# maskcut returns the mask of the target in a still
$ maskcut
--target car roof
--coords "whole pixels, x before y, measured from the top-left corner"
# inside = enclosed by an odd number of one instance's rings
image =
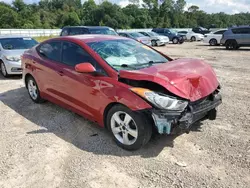
[[[28,38],[26,37],[31,38],[33,38],[28,36],[14,35],[0,35],[0,39],[9,38]]]
[[[131,40],[131,39],[124,37],[123,37],[116,35],[105,35],[91,34],[88,34],[84,35],[79,35],[65,36],[57,38],[55,39],[73,39],[82,41],[86,43],[91,42],[96,42],[100,41],[111,40],[124,39]]]
[[[239,26],[234,26],[229,29],[231,29],[244,28],[250,28],[250,26],[248,25],[243,25]]]
[[[63,28],[63,29],[68,28],[79,28],[94,29],[113,29],[111,27],[103,26],[66,26],[64,27]]]

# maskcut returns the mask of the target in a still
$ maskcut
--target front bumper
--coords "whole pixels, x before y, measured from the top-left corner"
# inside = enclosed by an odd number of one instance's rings
[[[193,124],[198,121],[206,117],[208,119],[212,120],[216,119],[216,113],[217,115],[216,107],[218,107],[222,102],[222,98],[220,94],[215,94],[198,101],[189,104],[187,108],[184,112],[177,112],[161,110],[153,109],[151,110],[151,114],[153,118],[155,125],[157,129],[160,134],[170,134],[181,131],[184,132],[188,132]]]
[[[4,60],[4,64],[6,68],[8,74],[22,74],[21,60],[19,61],[12,61]]]

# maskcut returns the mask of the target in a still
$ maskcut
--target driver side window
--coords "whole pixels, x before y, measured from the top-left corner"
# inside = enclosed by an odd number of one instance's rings
[[[98,63],[82,48],[79,46],[70,42],[63,42],[62,49],[62,63],[73,67],[78,64],[86,62],[90,63],[95,67],[96,71],[104,73],[104,71]]]

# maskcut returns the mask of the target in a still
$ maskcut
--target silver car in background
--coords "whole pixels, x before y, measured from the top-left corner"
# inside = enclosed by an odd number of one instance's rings
[[[146,36],[150,37],[152,45],[153,46],[158,46],[167,45],[165,44],[169,43],[169,38],[167,36],[163,36],[158,34],[154,32],[138,32],[144,35],[145,36]]]
[[[144,36],[143,34],[136,32],[119,32],[118,34],[121,36],[131,38],[136,40],[144,44],[151,46],[151,41],[150,37]]]
[[[39,43],[33,39],[29,37],[17,36],[0,36],[0,62],[1,72],[4,77],[6,77],[10,75],[18,75],[22,74],[21,61],[21,56],[26,50],[31,48],[37,44]]]

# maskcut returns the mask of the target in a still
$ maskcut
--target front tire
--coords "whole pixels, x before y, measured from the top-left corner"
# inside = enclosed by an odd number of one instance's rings
[[[35,80],[32,76],[28,76],[26,79],[26,87],[28,91],[29,95],[33,102],[34,101],[36,103],[42,103],[45,101],[41,98],[40,93],[40,91],[38,86]]]
[[[1,72],[4,77],[6,78],[10,75],[8,73],[5,65],[4,62],[1,61],[0,63],[1,65]]]
[[[112,134],[114,139],[118,146],[124,149],[129,150],[135,150],[139,149],[146,144],[147,144],[151,137],[152,133],[152,126],[147,122],[151,122],[150,121],[146,121],[147,118],[143,117],[143,115],[138,112],[131,111],[130,109],[122,105],[115,105],[108,112],[106,120],[107,127]]]
[[[151,44],[152,42],[152,46],[158,46],[156,40],[152,40]]]
[[[179,39],[175,37],[175,39],[174,37],[172,41],[173,43],[174,44],[178,44],[179,43]]]

